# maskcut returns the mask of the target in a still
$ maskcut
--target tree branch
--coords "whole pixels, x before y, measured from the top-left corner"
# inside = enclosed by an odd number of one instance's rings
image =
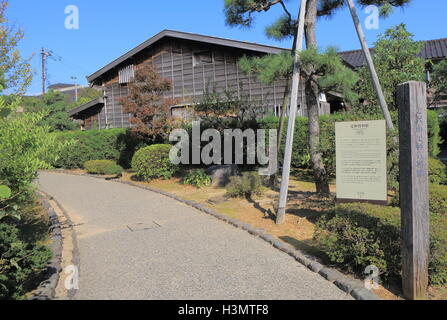
[[[288,10],[284,2],[282,1],[284,0],[281,0],[280,3],[284,11],[288,17],[289,19],[289,23],[292,24],[292,16],[290,12]]]

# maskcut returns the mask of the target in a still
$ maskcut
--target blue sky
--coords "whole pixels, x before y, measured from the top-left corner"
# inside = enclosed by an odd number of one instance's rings
[[[33,83],[28,90],[29,94],[40,93],[40,57],[38,53],[41,47],[50,49],[63,60],[59,62],[50,60],[48,65],[49,83],[71,83],[70,77],[76,76],[81,84],[87,84],[85,77],[165,28],[170,29],[286,47],[290,47],[290,41],[277,42],[264,36],[264,27],[280,15],[280,8],[258,15],[253,28],[248,29],[231,28],[225,25],[223,11],[223,0],[167,0],[163,1],[151,0],[41,0],[37,1],[23,0],[10,0],[10,6],[7,14],[10,20],[25,29],[25,36],[19,47],[25,58],[35,54],[31,61],[35,72]],[[413,0],[412,4],[403,9],[397,9],[389,18],[380,21],[379,30],[365,30],[367,39],[370,45],[376,40],[377,36],[391,26],[405,22],[417,41],[447,37],[447,20],[445,16],[447,9],[447,0]],[[323,18],[318,22],[317,33],[319,47],[324,48],[333,44],[341,50],[348,50],[360,48],[349,12],[345,8],[330,19]],[[76,5],[79,9],[79,30],[69,30],[65,28],[65,8],[69,5]],[[298,12],[298,0],[288,0],[292,12]],[[363,22],[367,16],[359,7],[359,16]]]

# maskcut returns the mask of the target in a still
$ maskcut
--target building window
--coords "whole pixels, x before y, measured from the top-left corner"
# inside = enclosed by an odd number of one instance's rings
[[[135,76],[135,69],[133,64],[128,66],[127,66],[119,70],[119,83],[122,84],[126,84],[132,81],[134,81],[133,80]]]
[[[211,51],[200,51],[202,52],[197,52],[193,53],[193,65],[195,66],[207,64],[212,64],[213,62],[213,55]]]

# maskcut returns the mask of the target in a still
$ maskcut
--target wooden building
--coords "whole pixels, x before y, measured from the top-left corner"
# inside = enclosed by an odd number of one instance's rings
[[[172,90],[166,93],[166,97],[174,98],[181,103],[171,107],[171,115],[175,117],[182,117],[187,107],[199,101],[206,88],[216,88],[218,92],[229,90],[240,95],[248,96],[254,108],[261,107],[269,113],[279,114],[283,99],[285,88],[285,81],[281,80],[271,85],[265,85],[259,82],[254,75],[249,76],[241,72],[238,66],[238,60],[245,55],[252,56],[260,56],[268,54],[277,54],[287,49],[247,42],[238,41],[176,31],[164,30],[89,76],[88,80],[91,85],[103,90],[104,96],[70,111],[70,117],[81,120],[84,129],[98,128],[99,129],[125,127],[130,127],[130,121],[131,115],[124,112],[119,100],[128,94],[128,83],[132,80],[136,70],[146,64],[152,64],[157,72],[164,78],[169,79],[172,83]],[[300,109],[299,114],[306,115],[304,92],[300,96]],[[322,113],[329,113],[328,106],[322,102]]]
[[[264,112],[279,115],[283,101],[286,81],[280,80],[271,85],[265,85],[259,82],[255,75],[249,76],[243,73],[238,66],[238,60],[245,55],[250,56],[262,56],[268,54],[277,54],[290,50],[277,47],[176,31],[164,30],[87,77],[90,85],[102,90],[104,96],[69,111],[71,117],[80,121],[84,129],[96,128],[100,129],[130,127],[130,114],[125,113],[119,101],[128,94],[128,83],[132,81],[136,70],[146,64],[151,64],[160,75],[172,82],[172,90],[166,94],[166,98],[175,98],[179,103],[171,108],[171,116],[176,117],[186,117],[186,108],[198,102],[207,88],[215,88],[219,91],[229,90],[240,95],[248,96],[254,108],[258,108]],[[429,79],[430,62],[437,63],[447,57],[447,39],[427,40],[420,55],[428,61],[427,75]],[[342,97],[335,92],[321,94],[320,101],[320,114],[326,114],[344,108]],[[339,52],[345,64],[352,69],[356,69],[366,64],[362,50]],[[300,88],[298,116],[306,116],[307,112],[303,87]],[[447,101],[436,106],[447,106]]]

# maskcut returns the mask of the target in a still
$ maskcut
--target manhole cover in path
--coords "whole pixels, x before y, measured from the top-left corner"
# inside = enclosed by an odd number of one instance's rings
[[[150,223],[140,223],[128,225],[127,226],[130,231],[135,232],[141,231],[158,228],[161,227],[159,224],[154,221]]]

